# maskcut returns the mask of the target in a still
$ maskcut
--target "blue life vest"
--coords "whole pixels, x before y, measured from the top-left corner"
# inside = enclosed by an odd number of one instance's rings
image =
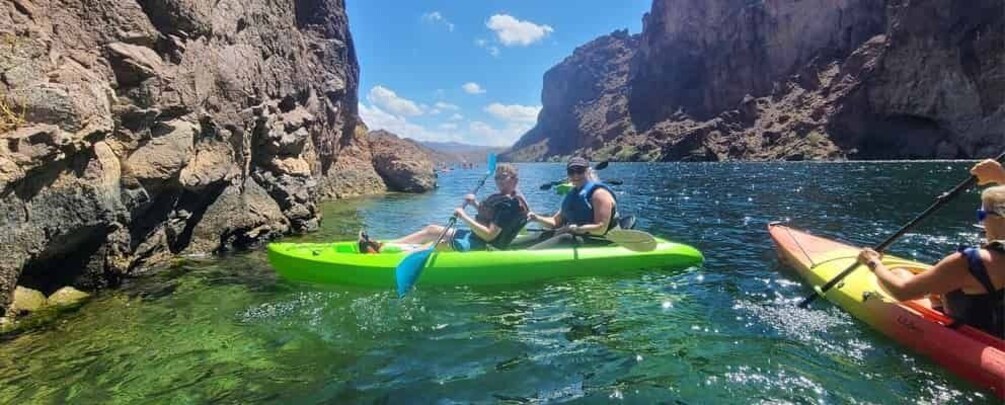
[[[617,202],[615,195],[609,186],[601,182],[588,182],[580,188],[571,190],[564,198],[561,207],[561,212],[564,219],[563,225],[569,224],[582,225],[594,223],[594,214],[591,200],[593,193],[599,189],[603,189],[608,191]],[[616,204],[612,211],[609,223],[608,230],[617,225],[616,216]]]

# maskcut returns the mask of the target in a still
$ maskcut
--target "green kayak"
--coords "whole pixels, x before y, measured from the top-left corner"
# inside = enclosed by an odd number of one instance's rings
[[[621,247],[611,246],[505,251],[439,252],[432,256],[422,275],[422,285],[490,285],[524,283],[541,280],[585,276],[614,275],[637,269],[661,269],[676,270],[699,265],[703,262],[703,255],[693,247],[657,238],[657,249],[646,252],[634,252]],[[268,259],[279,274],[287,279],[320,283],[392,288],[395,284],[395,268],[408,253],[387,247],[379,254],[359,254],[356,242],[314,243],[280,243],[268,244]]]

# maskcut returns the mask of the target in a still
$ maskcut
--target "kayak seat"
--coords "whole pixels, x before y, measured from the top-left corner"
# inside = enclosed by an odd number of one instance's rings
[[[619,219],[618,224],[621,229],[634,229],[636,222],[636,217],[633,215],[627,215]]]

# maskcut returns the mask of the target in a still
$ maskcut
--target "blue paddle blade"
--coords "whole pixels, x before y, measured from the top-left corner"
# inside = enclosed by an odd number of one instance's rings
[[[497,164],[497,157],[495,153],[489,153],[487,160],[488,164],[487,165],[487,174],[489,175],[494,174]]]
[[[400,299],[412,289],[425,266],[427,260],[433,252],[434,248],[428,248],[411,253],[402,260],[395,269],[397,292]]]

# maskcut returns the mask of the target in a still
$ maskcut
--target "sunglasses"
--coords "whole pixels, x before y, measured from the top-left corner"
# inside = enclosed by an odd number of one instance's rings
[[[508,180],[506,179],[514,178],[514,176],[506,175],[498,175],[493,178],[497,181]]]
[[[993,216],[1002,217],[1002,215],[996,212],[992,211],[987,211],[982,207],[977,209],[976,213],[977,215],[977,219],[978,223],[984,222],[988,216]]]
[[[571,176],[571,175],[578,174],[583,174],[588,170],[584,167],[570,167],[572,168],[567,168],[567,174]]]

